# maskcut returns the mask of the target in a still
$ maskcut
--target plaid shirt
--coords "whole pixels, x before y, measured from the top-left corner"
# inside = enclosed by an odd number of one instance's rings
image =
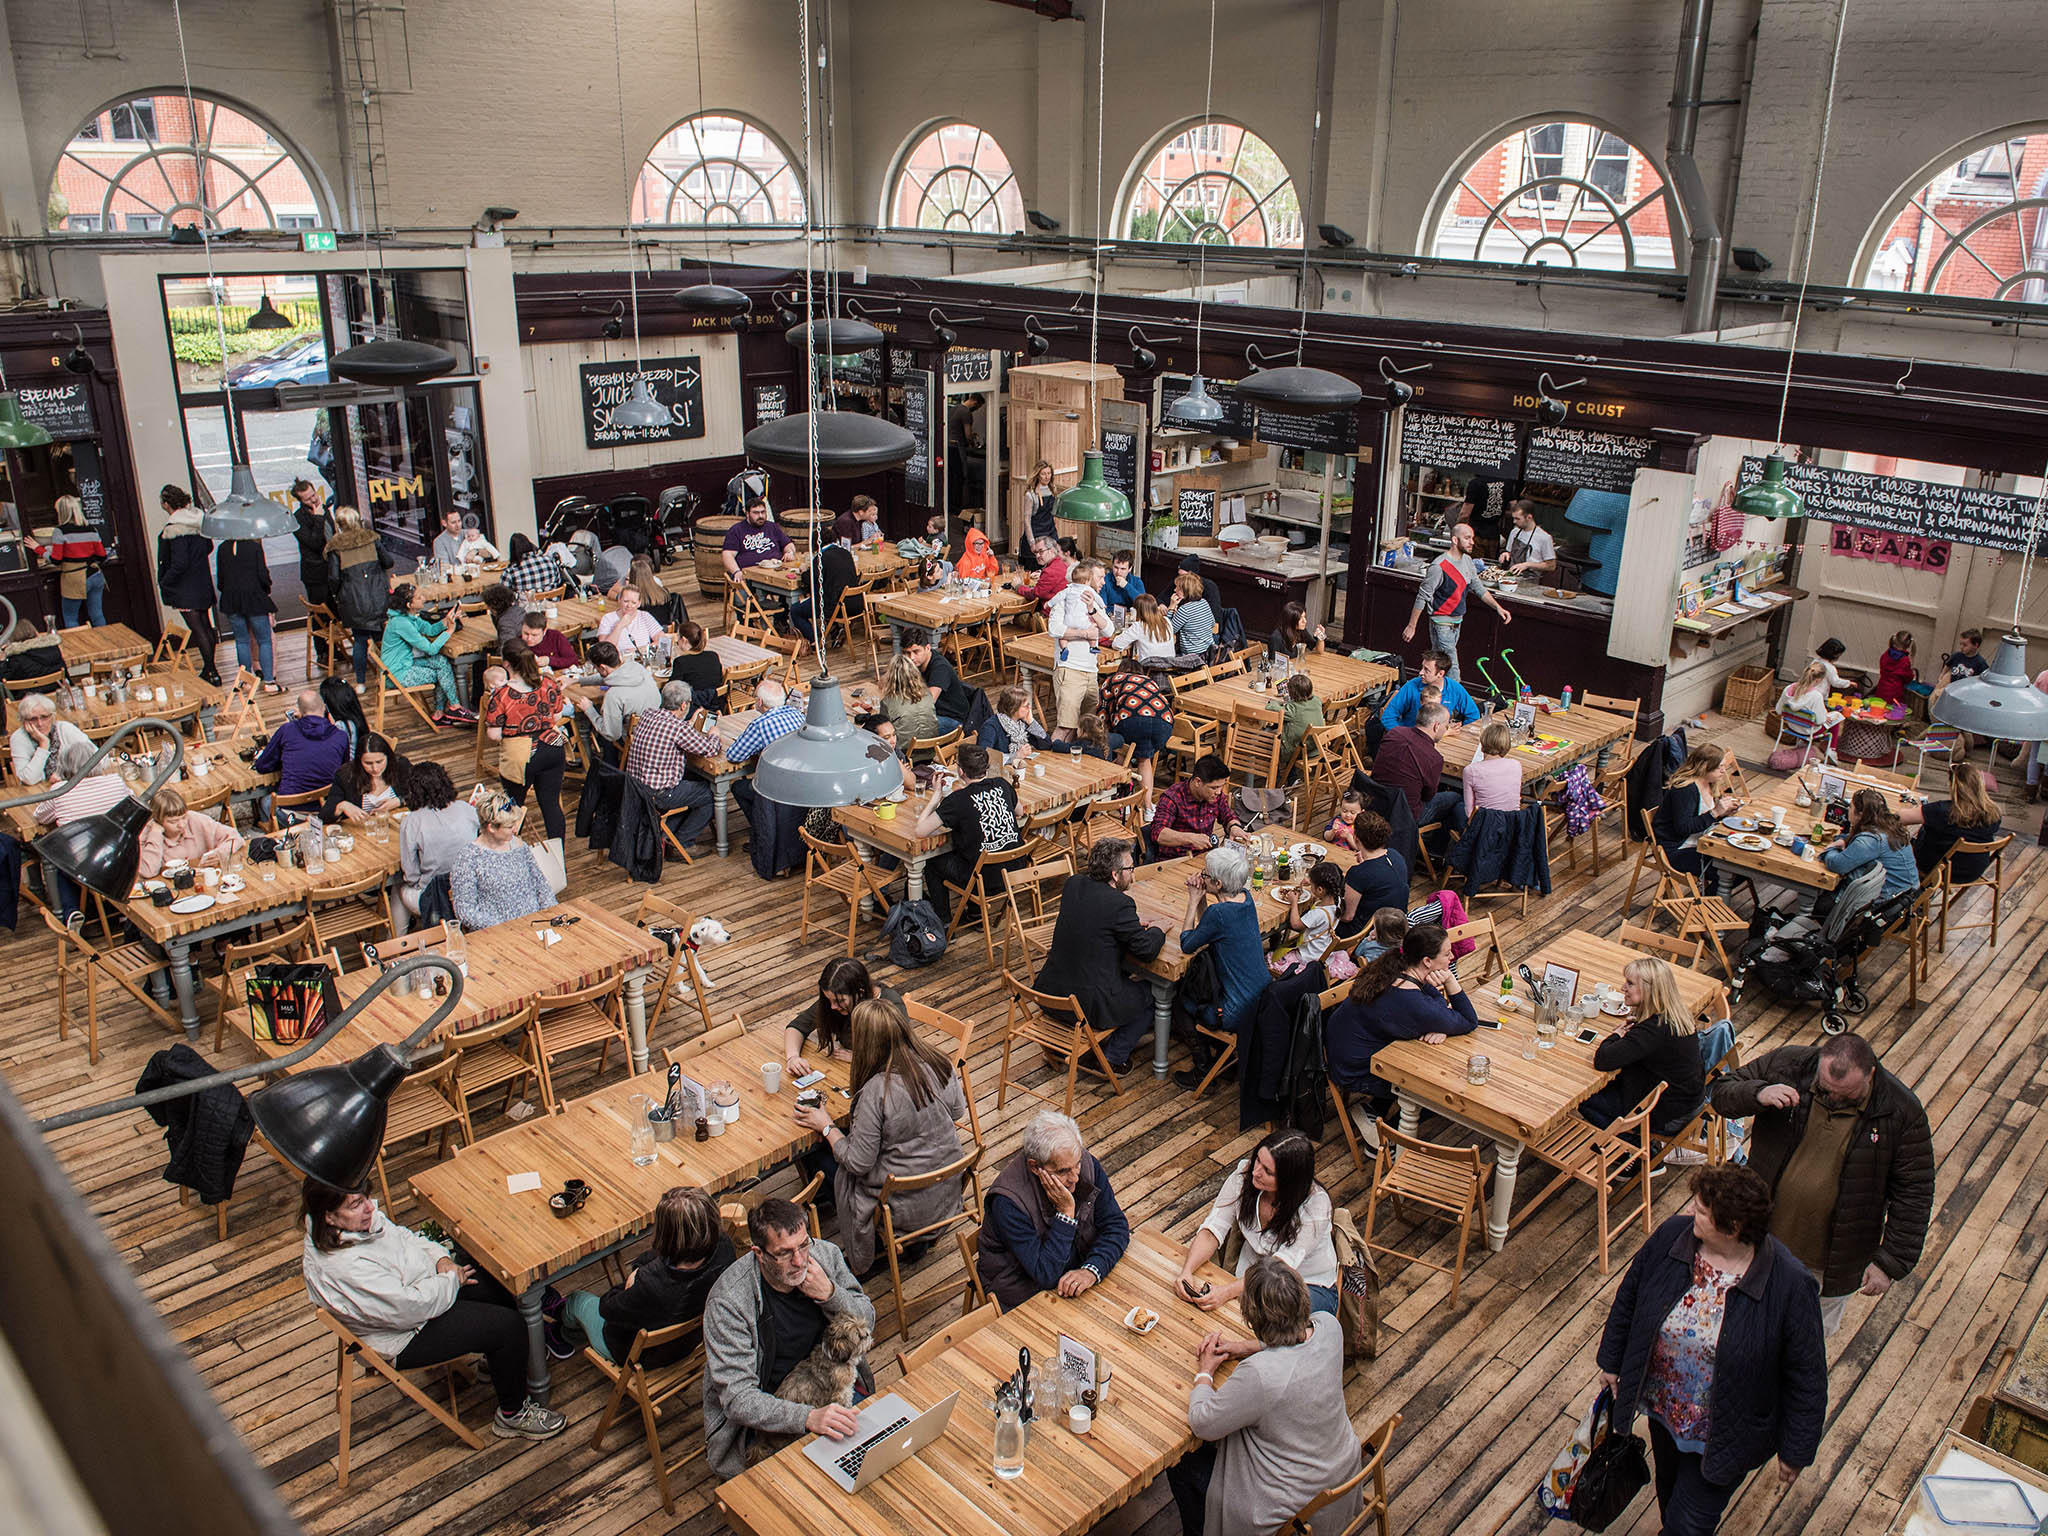
[[[786,703],[750,722],[731,748],[725,750],[726,761],[737,763],[751,760],[774,741],[801,728],[805,722],[805,711],[792,704]]]
[[[691,727],[685,713],[653,708],[637,715],[625,767],[627,775],[654,792],[668,791],[684,778],[686,770],[686,754],[718,758],[725,751],[719,739]]]
[[[1206,804],[1197,803],[1187,780],[1168,787],[1158,798],[1150,827],[1153,833],[1166,829],[1210,838],[1219,827],[1226,829],[1238,820],[1230,803],[1227,784]]]
[[[506,573],[505,582],[517,595],[553,591],[567,586],[568,578],[560,563],[551,555],[536,549],[512,564]]]

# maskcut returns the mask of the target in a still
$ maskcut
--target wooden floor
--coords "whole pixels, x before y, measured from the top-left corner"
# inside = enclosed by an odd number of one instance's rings
[[[637,1429],[617,1428],[603,1453],[588,1444],[603,1400],[595,1371],[579,1359],[556,1366],[555,1406],[570,1417],[569,1434],[545,1445],[493,1440],[471,1453],[386,1388],[358,1400],[350,1491],[335,1493],[332,1346],[303,1301],[292,1180],[259,1153],[244,1168],[225,1242],[163,1182],[160,1134],[140,1115],[73,1129],[54,1138],[65,1165],[228,1415],[308,1531],[407,1536],[593,1536],[720,1527],[700,1458],[685,1469],[677,1517],[663,1514]],[[1930,1110],[1941,1174],[1934,1226],[1919,1270],[1875,1304],[1858,1298],[1831,1349],[1829,1420],[1818,1464],[1782,1495],[1773,1478],[1752,1481],[1723,1524],[1730,1534],[1883,1531],[1943,1426],[1955,1424],[2048,1296],[2048,1271],[2038,1264],[2048,1222],[2048,1145],[2038,1113],[2048,1081],[2042,1020],[2045,859],[2033,847],[2034,816],[2007,794],[2008,826],[2021,830],[1998,950],[1980,928],[1953,940],[1912,1010],[1898,951],[1864,968],[1873,1003],[1860,1028]],[[1382,1353],[1349,1381],[1349,1405],[1362,1432],[1401,1412],[1391,1463],[1395,1529],[1430,1536],[1537,1530],[1531,1491],[1590,1397],[1595,1341],[1632,1242],[1617,1240],[1615,1273],[1602,1277],[1593,1260],[1589,1201],[1565,1191],[1493,1256],[1480,1249],[1453,1308],[1446,1276],[1386,1260]],[[1236,1131],[1235,1092],[1200,1100],[1143,1072],[1119,1102],[1099,1090],[1081,1106],[1084,1127],[1132,1217],[1189,1236],[1226,1171],[1258,1137]],[[808,999],[819,966],[844,946],[825,931],[797,941],[796,882],[760,883],[737,846],[732,858],[670,864],[663,894],[722,919],[740,942],[711,956],[716,1015],[775,1030]],[[126,1091],[164,1037],[132,1003],[111,1006],[102,1063],[88,1069],[81,1041],[56,1042],[51,940],[26,924],[5,948],[9,989],[0,1009],[0,1068],[32,1112],[43,1115]],[[1014,1150],[1032,1101],[995,1111],[1001,996],[974,941],[917,975],[881,974],[920,998],[977,1022],[973,1073],[993,1161]],[[1558,890],[1522,923],[1502,904],[1506,950],[1514,958],[1556,929],[1617,927],[1628,870],[1611,860],[1597,879],[1557,861]],[[1745,1053],[1819,1037],[1817,1013],[1784,1010],[1753,986],[1737,1020]],[[570,859],[573,894],[628,912],[640,895],[614,868],[579,850]],[[400,710],[402,751],[442,759],[462,785],[474,779],[469,735],[430,735]],[[1178,1523],[1163,1484],[1141,1494],[1097,1529],[1171,1536]],[[1332,1125],[1320,1162],[1324,1182],[1363,1213],[1364,1186]],[[958,1260],[934,1257],[911,1280],[912,1291],[949,1284]],[[1613,1531],[1649,1536],[1657,1525],[1647,1499]],[[1396,1241],[1452,1250],[1445,1231],[1396,1229]],[[299,675],[303,641],[280,636],[280,676]],[[473,1387],[463,1397],[464,1418],[481,1427],[490,1393]],[[1683,1202],[1682,1177],[1660,1180],[1659,1215]],[[678,1448],[699,1432],[695,1409],[666,1436]],[[395,1160],[393,1193],[430,1153]],[[1750,727],[1742,755],[1756,762],[1765,745]],[[672,1041],[684,1026],[675,1010],[661,1032]]]

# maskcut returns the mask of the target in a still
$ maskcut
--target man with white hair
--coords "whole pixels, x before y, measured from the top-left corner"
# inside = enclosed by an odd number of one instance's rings
[[[22,724],[10,735],[10,751],[15,775],[25,787],[39,785],[50,779],[53,760],[66,745],[91,744],[81,729],[71,722],[58,720],[54,699],[40,693],[23,696],[18,706]]]
[[[1007,1312],[1041,1291],[1056,1290],[1062,1297],[1078,1297],[1110,1272],[1130,1244],[1130,1224],[1115,1200],[1102,1164],[1086,1151],[1079,1127],[1071,1117],[1049,1110],[1036,1114],[1027,1127],[1022,1146],[994,1182],[987,1197],[976,1269],[983,1284]]]
[[[719,739],[698,729],[690,718],[693,691],[689,683],[672,681],[661,687],[661,708],[642,712],[637,718],[625,765],[626,774],[648,790],[662,814],[687,808],[676,834],[685,847],[695,844],[713,818],[713,795],[710,785],[688,777],[688,755],[717,758],[723,750]]]
[[[1254,899],[1249,895],[1250,857],[1242,847],[1230,842],[1209,851],[1201,869],[1187,876],[1188,897],[1179,947],[1188,957],[1207,947],[1213,954],[1220,988],[1215,1017],[1206,1021],[1226,1031],[1241,1033],[1253,1020],[1260,998],[1271,979],[1266,960],[1263,933]],[[1183,1086],[1198,1087],[1202,1072],[1176,1074]]]
[[[747,726],[725,754],[726,760],[735,764],[752,761],[769,745],[781,737],[801,729],[805,722],[805,712],[789,700],[782,683],[765,678],[757,684],[755,692],[758,717]],[[752,823],[756,821],[756,792],[750,778],[734,781],[730,791]]]

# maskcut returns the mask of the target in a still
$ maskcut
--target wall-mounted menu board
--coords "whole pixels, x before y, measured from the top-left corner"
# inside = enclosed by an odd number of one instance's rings
[[[1530,428],[1522,476],[1524,480],[1623,494],[1631,492],[1636,468],[1648,465],[1655,456],[1656,444],[1652,439],[1560,426],[1537,425]]]
[[[934,419],[932,401],[936,386],[934,374],[928,370],[911,369],[898,374],[903,400],[903,425],[912,435],[915,445],[912,456],[904,465],[905,499],[909,505],[927,507],[935,504],[933,480],[934,455],[932,438]]]
[[[758,384],[752,385],[753,425],[758,426],[780,419],[788,414],[788,386],[781,383]]]
[[[118,529],[107,497],[101,456],[97,441],[82,439],[71,442],[71,472],[80,501],[82,514],[98,532],[110,551],[116,551],[118,544]]]
[[[50,385],[22,385],[15,390],[23,417],[47,430],[52,438],[61,440],[91,435],[95,430],[91,409],[88,377],[72,377]]]
[[[1204,382],[1207,392],[1224,410],[1223,420],[1209,430],[1221,435],[1251,438],[1255,431],[1257,410],[1253,404],[1238,398],[1234,384],[1211,379]],[[1172,428],[1165,413],[1173,402],[1189,392],[1191,380],[1188,376],[1166,375],[1160,379],[1160,426]]]
[[[1485,417],[1442,413],[1407,408],[1403,412],[1400,456],[1403,462],[1462,472],[1474,472],[1511,479],[1520,478],[1521,426],[1516,422]]]
[[[662,442],[704,437],[706,431],[699,359],[693,355],[659,360],[637,368],[631,363],[601,363],[581,365],[579,375],[587,447],[594,449],[633,443]],[[669,421],[657,427],[622,427],[613,422],[613,413],[629,396],[636,376],[645,380],[653,396],[669,412]]]
[[[1182,475],[1175,480],[1177,522],[1181,536],[1213,538],[1216,531],[1216,517],[1219,486],[1214,476]]]
[[[1100,440],[1104,461],[1104,477],[1109,485],[1123,494],[1135,507],[1141,502],[1141,467],[1147,411],[1141,401],[1101,401],[1102,418]]]
[[[1357,412],[1355,408],[1322,415],[1305,415],[1283,412],[1261,407],[1257,412],[1256,435],[1258,440],[1268,444],[1333,454],[1352,454],[1357,448]]]
[[[1890,533],[2015,551],[2025,549],[2037,499],[1975,488],[1878,475],[1846,469],[1792,463],[1787,466],[1785,481],[1804,499],[1807,515]],[[1745,487],[1762,479],[1762,457],[1744,457],[1738,478]],[[2041,552],[2048,553],[2048,539],[2043,539]]]
[[[951,386],[987,382],[993,378],[993,355],[988,349],[955,348],[946,352],[944,359],[944,381]]]

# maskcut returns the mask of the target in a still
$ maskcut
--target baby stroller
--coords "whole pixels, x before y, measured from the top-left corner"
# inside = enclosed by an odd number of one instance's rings
[[[1869,1003],[1858,982],[1857,967],[1860,956],[1879,945],[1884,935],[1908,912],[1921,893],[1910,888],[1887,898],[1852,906],[1853,898],[1845,891],[1842,904],[1849,909],[1838,925],[1832,915],[1825,927],[1767,907],[1758,908],[1730,983],[1731,1010],[1752,974],[1776,997],[1788,1002],[1819,1003],[1823,1008],[1823,1030],[1832,1036],[1848,1029],[1850,1016],[1863,1014]]]

